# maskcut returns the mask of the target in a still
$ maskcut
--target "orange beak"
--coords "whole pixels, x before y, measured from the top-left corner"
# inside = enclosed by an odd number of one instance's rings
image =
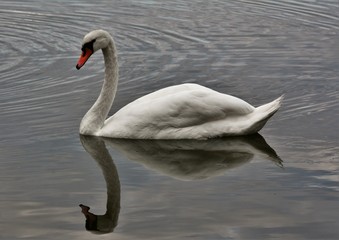
[[[93,53],[93,51],[87,48],[85,49],[84,49],[80,57],[76,66],[77,69],[79,70],[86,62]]]

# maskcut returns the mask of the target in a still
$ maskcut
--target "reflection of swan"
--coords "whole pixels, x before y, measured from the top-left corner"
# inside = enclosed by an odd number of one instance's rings
[[[82,211],[86,218],[86,229],[92,231],[99,233],[108,233],[113,231],[117,224],[120,208],[120,184],[117,170],[113,161],[108,151],[105,146],[105,144],[101,139],[97,137],[85,136],[80,136],[81,141],[85,149],[97,162],[101,168],[106,182],[107,188],[107,198],[106,213],[103,215],[97,215],[89,212],[90,208],[82,204],[80,204]]]
[[[84,37],[81,56],[76,67],[80,69],[95,51],[102,49],[105,63],[105,80],[100,95],[97,100],[81,121],[80,134],[119,138],[146,139],[203,139],[224,136],[253,134],[257,132],[264,126],[267,121],[280,107],[281,97],[272,102],[256,108],[241,99],[214,91],[205,87],[195,84],[183,84],[165,88],[140,98],[124,107],[113,116],[105,120],[111,107],[117,90],[118,78],[118,71],[117,54],[113,39],[105,30],[96,30],[89,33]]]
[[[262,136],[256,134],[251,136],[241,137],[233,137],[212,139],[204,141],[188,140],[129,140],[105,138],[105,142],[109,144],[115,149],[119,150],[129,159],[141,163],[145,166],[172,177],[184,180],[190,180],[203,179],[223,174],[226,170],[237,167],[250,161],[255,156],[264,157],[276,163],[277,165],[282,166],[282,161],[275,152],[266,142]]]

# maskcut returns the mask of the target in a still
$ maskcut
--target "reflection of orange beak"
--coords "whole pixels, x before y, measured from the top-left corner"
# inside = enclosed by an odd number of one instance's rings
[[[81,207],[82,211],[83,214],[87,214],[90,209],[91,208],[85,205],[81,204],[78,206]]]
[[[93,53],[93,51],[87,48],[85,49],[84,50],[81,55],[76,66],[77,69],[79,70],[86,62]]]

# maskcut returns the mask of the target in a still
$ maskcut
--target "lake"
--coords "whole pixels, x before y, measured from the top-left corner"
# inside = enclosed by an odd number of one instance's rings
[[[190,1],[106,0],[102,1],[76,0],[1,0],[0,5],[0,124],[1,128],[0,151],[1,186],[0,217],[0,239],[183,239],[339,239],[339,143],[339,78],[338,55],[339,10],[338,1],[288,0]],[[284,94],[283,106],[258,135],[203,141],[166,141],[118,140],[79,136],[79,122],[98,96],[104,75],[102,53],[95,53],[80,72],[74,68],[79,57],[83,36],[90,31],[99,28],[107,30],[114,36],[119,53],[120,76],[118,92],[110,114],[137,98],[158,89],[176,84],[192,82],[241,98],[256,106],[266,103]]]

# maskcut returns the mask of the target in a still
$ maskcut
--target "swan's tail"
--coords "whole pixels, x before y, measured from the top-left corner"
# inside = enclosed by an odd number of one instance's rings
[[[281,105],[281,103],[284,97],[284,95],[283,95],[271,102],[258,107],[254,110],[253,114],[254,118],[253,123],[249,129],[248,128],[248,133],[254,133],[260,131],[264,126],[269,119],[270,118],[278,111]]]

